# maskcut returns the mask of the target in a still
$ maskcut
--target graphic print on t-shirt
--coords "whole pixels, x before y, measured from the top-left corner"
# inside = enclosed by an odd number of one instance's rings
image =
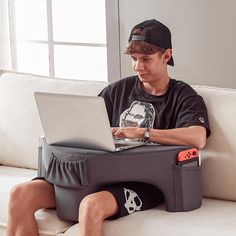
[[[129,108],[122,113],[120,117],[120,127],[140,127],[153,128],[153,124],[155,119],[155,110],[152,104],[150,103],[138,101],[134,101]]]

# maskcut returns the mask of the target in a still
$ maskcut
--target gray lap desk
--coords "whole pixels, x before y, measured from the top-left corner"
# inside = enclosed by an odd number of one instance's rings
[[[58,216],[63,219],[73,221],[78,221],[78,211],[81,200],[88,194],[101,190],[108,185],[121,182],[133,181],[142,182],[154,185],[161,190],[164,196],[166,210],[171,212],[188,211],[196,209],[200,207],[202,202],[201,167],[199,166],[188,167],[180,166],[176,164],[178,153],[192,147],[186,146],[169,146],[157,145],[151,146],[149,145],[114,153],[102,151],[59,146],[48,145],[45,141],[39,151],[39,163],[38,176],[45,177],[48,182],[54,184],[56,197],[56,207]]]

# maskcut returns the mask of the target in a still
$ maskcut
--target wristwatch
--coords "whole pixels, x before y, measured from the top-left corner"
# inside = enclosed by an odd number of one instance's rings
[[[148,142],[150,138],[150,129],[149,128],[145,128],[144,135],[144,142]]]

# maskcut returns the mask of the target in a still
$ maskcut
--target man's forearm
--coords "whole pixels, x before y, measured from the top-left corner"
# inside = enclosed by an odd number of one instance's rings
[[[183,128],[168,129],[164,130],[158,129],[150,129],[150,139],[148,139],[152,142],[157,142],[162,144],[173,145],[187,145],[194,146],[200,149],[204,147],[206,143],[206,130],[204,127],[198,126],[193,126],[189,127]]]

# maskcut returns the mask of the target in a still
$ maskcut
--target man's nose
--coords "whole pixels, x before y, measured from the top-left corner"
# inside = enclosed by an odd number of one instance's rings
[[[135,63],[134,69],[136,70],[134,71],[139,71],[144,69],[144,67],[143,63],[139,60],[138,59]]]

